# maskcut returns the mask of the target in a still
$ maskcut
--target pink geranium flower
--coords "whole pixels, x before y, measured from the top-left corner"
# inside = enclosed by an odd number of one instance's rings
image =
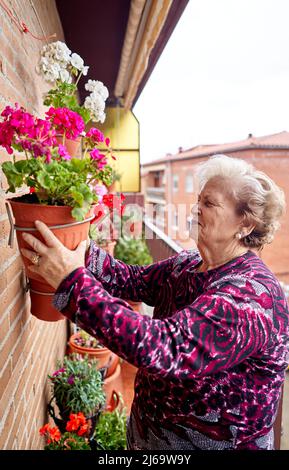
[[[70,160],[71,158],[71,157],[68,152],[65,146],[61,144],[59,144],[58,147],[58,152],[61,157],[66,160]]]
[[[85,125],[83,120],[81,116],[77,113],[67,108],[55,108],[51,107],[46,114],[48,118],[53,125],[53,126],[60,134],[65,136],[70,139],[75,139],[84,131]]]
[[[90,154],[91,158],[97,162],[97,165],[98,169],[103,169],[107,164],[107,160],[106,155],[100,153],[99,150],[100,149],[95,148],[94,149],[90,151]]]
[[[105,138],[104,139],[104,135],[99,129],[95,128],[91,128],[86,134],[86,137],[90,138],[94,143],[104,142]]]

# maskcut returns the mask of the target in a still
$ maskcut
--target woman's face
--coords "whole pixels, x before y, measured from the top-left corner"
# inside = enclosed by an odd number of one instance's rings
[[[212,245],[216,246],[218,245],[223,246],[233,241],[236,241],[236,233],[240,231],[240,227],[242,218],[236,214],[236,208],[234,200],[230,195],[230,191],[226,189],[232,182],[227,178],[215,177],[208,181],[199,195],[198,204],[192,210],[193,219],[192,226],[191,235],[199,245],[201,243],[208,246]]]

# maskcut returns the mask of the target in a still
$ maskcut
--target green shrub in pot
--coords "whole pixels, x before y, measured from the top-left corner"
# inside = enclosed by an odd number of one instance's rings
[[[149,252],[149,250],[145,240],[141,239],[131,239],[119,238],[115,247],[114,256],[115,258],[120,260],[126,263],[132,265],[146,265],[152,263],[152,258]]]

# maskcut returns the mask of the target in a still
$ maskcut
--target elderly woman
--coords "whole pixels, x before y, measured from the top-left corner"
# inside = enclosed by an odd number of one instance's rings
[[[114,259],[92,243],[84,267],[84,243],[74,252],[66,250],[43,223],[36,222],[36,226],[42,234],[47,246],[30,235],[22,235],[35,251],[24,250],[23,254],[32,261],[36,251],[41,255],[39,265],[31,268],[57,289],[54,304],[63,314],[99,340],[117,354],[138,368],[135,384],[135,396],[132,406],[127,435],[128,449],[175,449],[184,450],[203,449],[236,450],[251,449],[273,449],[273,429],[288,358],[288,308],[284,294],[277,279],[256,253],[266,244],[271,242],[284,208],[284,195],[270,178],[244,161],[220,155],[210,159],[199,168],[200,193],[197,207],[194,211],[198,250],[185,251],[164,261],[147,266],[130,266]],[[125,299],[144,302],[155,307],[153,318],[132,311]]]

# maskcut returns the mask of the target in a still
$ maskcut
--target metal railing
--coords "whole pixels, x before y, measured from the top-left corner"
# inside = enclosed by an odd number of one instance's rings
[[[152,223],[148,218],[144,218],[144,226],[146,242],[154,262],[156,262],[168,258],[181,252],[184,249],[181,247],[169,237],[159,228]]]
[[[165,202],[165,187],[150,187],[146,188],[146,199],[149,200],[151,199],[157,202]]]

